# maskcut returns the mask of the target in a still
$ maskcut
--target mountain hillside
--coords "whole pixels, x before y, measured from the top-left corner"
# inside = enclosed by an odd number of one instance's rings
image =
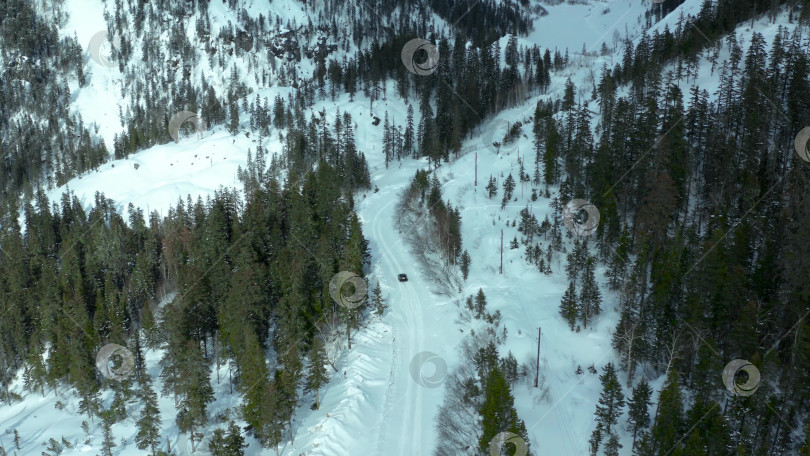
[[[810,159],[806,147],[810,122],[810,9],[796,0],[604,0],[560,1],[512,0],[346,1],[8,0],[0,6],[0,189],[0,455],[498,455],[810,455],[810,321],[808,238]]]

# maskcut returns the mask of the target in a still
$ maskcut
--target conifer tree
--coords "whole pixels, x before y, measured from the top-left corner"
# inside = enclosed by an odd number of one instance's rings
[[[256,335],[251,331],[245,331],[244,336],[244,349],[240,351],[236,357],[236,361],[239,371],[239,378],[238,389],[243,393],[242,414],[248,425],[255,429],[261,429],[264,417],[264,408],[268,405],[264,404],[265,396],[264,386],[269,382],[269,372],[263,351]]]
[[[270,382],[263,388],[264,396],[263,404],[265,405],[262,409],[263,415],[261,421],[261,426],[256,432],[261,444],[265,448],[276,448],[276,453],[278,456],[279,452],[277,445],[282,441],[285,422],[283,407],[283,399],[280,395],[275,382]]]
[[[628,404],[628,422],[633,433],[633,444],[635,445],[637,435],[639,430],[648,427],[650,423],[649,406],[651,403],[651,396],[652,390],[645,378],[642,378],[640,382],[633,388],[632,396]]]
[[[151,380],[147,375],[142,376],[140,397],[143,407],[137,424],[138,432],[135,439],[138,448],[144,450],[148,448],[153,456],[156,452],[156,448],[161,438],[160,431],[160,419],[157,395],[151,385]]]
[[[579,307],[577,301],[575,285],[573,281],[571,281],[562,298],[560,306],[560,314],[569,325],[570,329],[573,330],[575,326],[576,321],[579,311]]]
[[[643,321],[638,316],[629,303],[623,309],[615,331],[612,337],[612,347],[621,355],[619,367],[627,372],[627,386],[630,387],[636,364],[642,357],[645,346]]]
[[[299,399],[298,387],[301,382],[302,372],[302,364],[299,352],[297,347],[291,347],[279,358],[284,367],[276,371],[275,380],[279,393],[277,398],[281,417],[286,424],[291,436],[293,435],[292,424],[292,419],[294,415],[295,409],[298,405]]]
[[[598,422],[596,427],[592,433],[589,442],[589,448],[591,456],[596,456],[603,438],[603,426],[601,422]]]
[[[176,421],[181,432],[188,433],[193,447],[199,439],[198,431],[207,421],[207,404],[215,399],[210,382],[209,367],[196,341],[189,340],[185,345],[183,358],[180,367],[181,374],[179,388],[181,398]]]
[[[375,287],[372,291],[373,295],[372,302],[375,313],[380,316],[382,315],[387,307],[383,298],[382,293],[381,286],[378,280]]]
[[[238,132],[239,128],[239,112],[238,99],[236,95],[231,91],[228,96],[229,100],[227,105],[228,111],[228,122],[227,127],[230,134],[234,135]]]
[[[505,180],[503,185],[504,189],[504,201],[508,201],[511,200],[513,191],[514,191],[516,184],[514,179],[510,173]]]
[[[598,422],[602,423],[607,434],[611,434],[611,427],[616,424],[625,404],[625,398],[612,363],[607,363],[604,369],[604,373],[600,376],[600,380],[603,390],[598,401],[596,408],[595,416]]]
[[[307,392],[315,391],[316,395],[316,399],[312,409],[318,409],[320,405],[320,388],[329,380],[328,373],[325,366],[326,360],[326,355],[324,349],[323,343],[319,337],[314,337],[309,353],[309,370],[305,384],[305,388]]]
[[[618,437],[615,433],[611,433],[609,438],[605,445],[605,451],[604,456],[619,456],[619,451],[623,446],[618,442]]]
[[[677,370],[673,368],[670,372],[663,390],[661,392],[655,421],[650,431],[651,446],[659,450],[667,451],[667,449],[673,449],[680,436],[683,418],[683,408],[682,395],[678,380],[678,375]]]
[[[475,299],[475,317],[479,319],[483,318],[486,313],[486,307],[487,303],[485,294],[480,287]]]
[[[414,144],[414,126],[413,111],[413,107],[410,103],[408,107],[406,125],[405,131],[403,137],[403,151],[406,156],[410,156],[413,154]]]
[[[520,420],[514,407],[514,399],[507,382],[499,368],[496,364],[490,371],[484,384],[484,401],[480,411],[482,423],[482,434],[478,444],[482,452],[488,453],[490,442],[495,436],[502,432],[511,432],[521,437],[528,444],[528,434],[524,422]]]
[[[113,435],[111,429],[111,425],[110,421],[105,419],[103,422],[103,432],[104,436],[103,439],[101,452],[102,456],[113,456],[112,448],[116,446]]]
[[[471,258],[467,250],[465,249],[462,254],[460,260],[460,267],[462,274],[463,280],[467,280],[469,273],[469,269],[471,262]]]
[[[491,176],[490,177],[487,185],[485,188],[487,192],[488,198],[493,198],[497,193],[497,186],[495,177]]]
[[[576,90],[574,85],[570,78],[568,78],[565,83],[564,93],[563,98],[561,109],[564,111],[568,111],[574,107],[575,103],[575,96]]]
[[[209,443],[209,450],[213,456],[244,456],[244,450],[247,446],[239,428],[232,420],[229,424],[227,435],[224,429],[215,429]]]
[[[598,315],[601,311],[601,304],[602,300],[600,292],[594,276],[594,264],[593,259],[589,259],[586,265],[582,288],[580,294],[580,318],[583,323],[583,327],[587,328],[589,322],[591,322],[594,316]]]

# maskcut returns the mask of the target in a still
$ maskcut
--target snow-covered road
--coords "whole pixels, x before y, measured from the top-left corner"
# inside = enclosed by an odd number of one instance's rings
[[[373,256],[373,277],[381,281],[390,311],[387,320],[396,330],[389,366],[379,365],[380,374],[390,373],[390,380],[376,431],[370,438],[377,439],[375,450],[380,455],[406,455],[429,454],[435,446],[435,415],[441,402],[442,388],[422,385],[411,374],[410,365],[415,356],[425,351],[434,352],[447,359],[442,351],[448,349],[443,333],[453,328],[452,317],[444,308],[437,305],[441,299],[429,291],[429,279],[421,275],[411,252],[396,230],[392,229],[399,194],[408,184],[412,173],[399,171],[385,173],[386,185],[377,193],[372,193],[359,204],[359,211]],[[426,362],[421,372],[424,377],[433,377],[437,366]],[[397,273],[406,273],[410,279],[406,282],[398,282]]]

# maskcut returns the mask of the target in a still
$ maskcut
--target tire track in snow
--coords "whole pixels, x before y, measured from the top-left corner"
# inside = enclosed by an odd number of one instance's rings
[[[405,383],[404,395],[396,397],[405,405],[399,442],[399,454],[403,456],[413,456],[409,446],[404,443],[409,441],[414,445],[422,445],[422,424],[421,416],[423,409],[423,391],[409,376],[409,372],[404,372],[399,376]],[[401,292],[397,308],[399,312],[398,316],[407,328],[407,352],[403,352],[400,363],[411,358],[420,351],[423,343],[422,330],[423,316],[419,294],[411,282],[399,284]],[[392,274],[402,270],[402,266],[389,244],[383,241],[383,222],[391,219],[389,209],[395,204],[396,200],[392,198],[372,219],[373,231],[380,247],[381,256],[380,261],[389,265],[395,270],[388,272]],[[400,364],[398,369],[407,369],[404,364]],[[381,439],[380,446],[386,443]],[[396,392],[400,389],[395,386]]]
[[[396,393],[396,370],[398,356],[396,334],[396,328],[392,325],[392,360],[389,373],[389,379],[384,401],[383,412],[377,444],[377,455],[387,455],[384,446],[385,438],[388,422],[390,418],[390,413]]]

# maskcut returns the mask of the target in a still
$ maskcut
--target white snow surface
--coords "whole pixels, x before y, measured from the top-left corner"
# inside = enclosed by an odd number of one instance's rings
[[[427,350],[440,356],[451,370],[459,363],[458,345],[471,326],[459,320],[458,302],[483,288],[491,311],[500,310],[508,336],[500,354],[512,351],[520,364],[536,356],[538,327],[542,328],[540,370],[547,394],[530,380],[513,388],[516,407],[527,428],[534,455],[577,456],[587,454],[587,440],[594,426],[593,413],[601,389],[597,375],[586,371],[591,364],[600,367],[617,360],[609,341],[617,320],[616,296],[604,287],[604,268],[597,269],[605,302],[594,325],[578,333],[570,331],[557,310],[567,282],[563,259],[558,255],[552,265],[553,275],[543,275],[523,259],[523,249],[509,250],[507,242],[519,233],[510,224],[527,205],[541,222],[550,211],[548,198],[531,201],[531,185],[516,187],[516,200],[501,211],[498,199],[488,199],[483,188],[489,176],[518,175],[517,154],[527,154],[527,170],[534,169],[531,129],[526,127],[516,149],[498,154],[489,144],[502,121],[532,116],[536,100],[561,97],[565,79],[570,76],[582,93],[590,95],[591,73],[622,54],[614,48],[614,36],[637,38],[649,0],[607,0],[578,5],[547,6],[550,15],[536,19],[535,30],[519,42],[570,51],[573,65],[554,77],[549,94],[537,96],[484,122],[478,135],[465,141],[461,157],[438,168],[443,196],[461,211],[463,244],[472,257],[471,272],[462,292],[449,296],[432,293],[433,283],[421,274],[408,245],[393,226],[397,199],[416,171],[427,167],[426,161],[409,159],[386,168],[380,150],[382,126],[373,126],[371,113],[404,123],[407,106],[389,83],[387,100],[376,101],[370,111],[368,100],[359,95],[350,103],[347,96],[318,102],[312,111],[325,109],[331,122],[337,110],[350,112],[356,124],[357,147],[365,152],[376,192],[356,194],[357,208],[372,255],[369,284],[380,283],[390,309],[381,317],[370,317],[354,338],[352,349],[337,346],[337,373],[330,369],[331,381],[321,392],[321,409],[310,410],[314,397],[304,395],[294,420],[295,439],[279,446],[281,455],[429,455],[438,444],[434,420],[445,389],[420,386],[411,376],[408,365],[416,354]],[[51,189],[48,196],[55,201],[68,188],[86,205],[92,205],[97,190],[115,201],[122,212],[130,202],[147,211],[156,210],[163,214],[181,198],[209,195],[222,186],[241,187],[236,179],[236,167],[245,165],[248,149],[255,149],[256,139],[242,133],[233,137],[221,126],[213,126],[200,137],[183,137],[179,143],[155,146],[124,159],[111,161],[59,188]],[[11,388],[25,399],[0,410],[0,441],[9,451],[14,428],[21,434],[21,455],[40,454],[49,437],[74,443],[63,455],[99,454],[103,435],[99,419],[91,423],[89,436],[80,428],[85,417],[78,412],[78,400],[68,391],[47,391],[45,396],[24,392],[20,373]],[[113,135],[122,131],[119,113],[121,75],[116,68],[93,66],[89,87],[73,87],[73,108],[88,123],[95,123],[111,151]],[[102,2],[95,0],[67,0],[71,18],[61,31],[86,43],[95,32],[104,28]],[[210,406],[206,440],[219,423],[213,418],[227,409],[237,410],[242,398],[229,392],[226,367],[211,376],[217,399]],[[135,445],[136,422],[142,406],[136,400],[128,405],[129,418],[111,427],[116,440],[115,455],[144,455]],[[176,454],[191,454],[190,441],[176,427],[172,397],[160,397],[163,446],[169,441]],[[295,1],[244,2],[251,16],[305,20],[306,12]],[[654,27],[674,30],[680,11],[696,14],[701,0],[690,0]],[[210,5],[214,27],[236,18],[217,0]],[[757,29],[770,41],[777,25],[762,22],[737,29],[744,38]],[[245,78],[258,95],[272,100],[276,93],[288,94],[290,87],[257,87],[252,77]],[[712,74],[702,58],[699,85],[714,92],[718,71]],[[159,350],[146,351],[149,371],[159,392]],[[262,449],[256,440],[248,437],[246,455],[275,454],[275,449]],[[631,439],[622,418],[619,429],[624,454],[629,454]],[[282,150],[275,130],[263,145],[272,153]],[[612,52],[608,56],[580,55],[583,42],[589,53],[598,51],[604,41]],[[503,274],[498,274],[500,231],[504,231]],[[207,440],[197,446],[195,454],[208,455]],[[475,152],[478,160],[478,187],[473,185]],[[409,282],[397,282],[398,272],[409,274]],[[651,379],[653,388],[659,392],[663,379]],[[113,399],[108,391],[102,395],[105,406]],[[433,374],[428,364],[422,375]],[[586,372],[575,375],[578,364]]]

